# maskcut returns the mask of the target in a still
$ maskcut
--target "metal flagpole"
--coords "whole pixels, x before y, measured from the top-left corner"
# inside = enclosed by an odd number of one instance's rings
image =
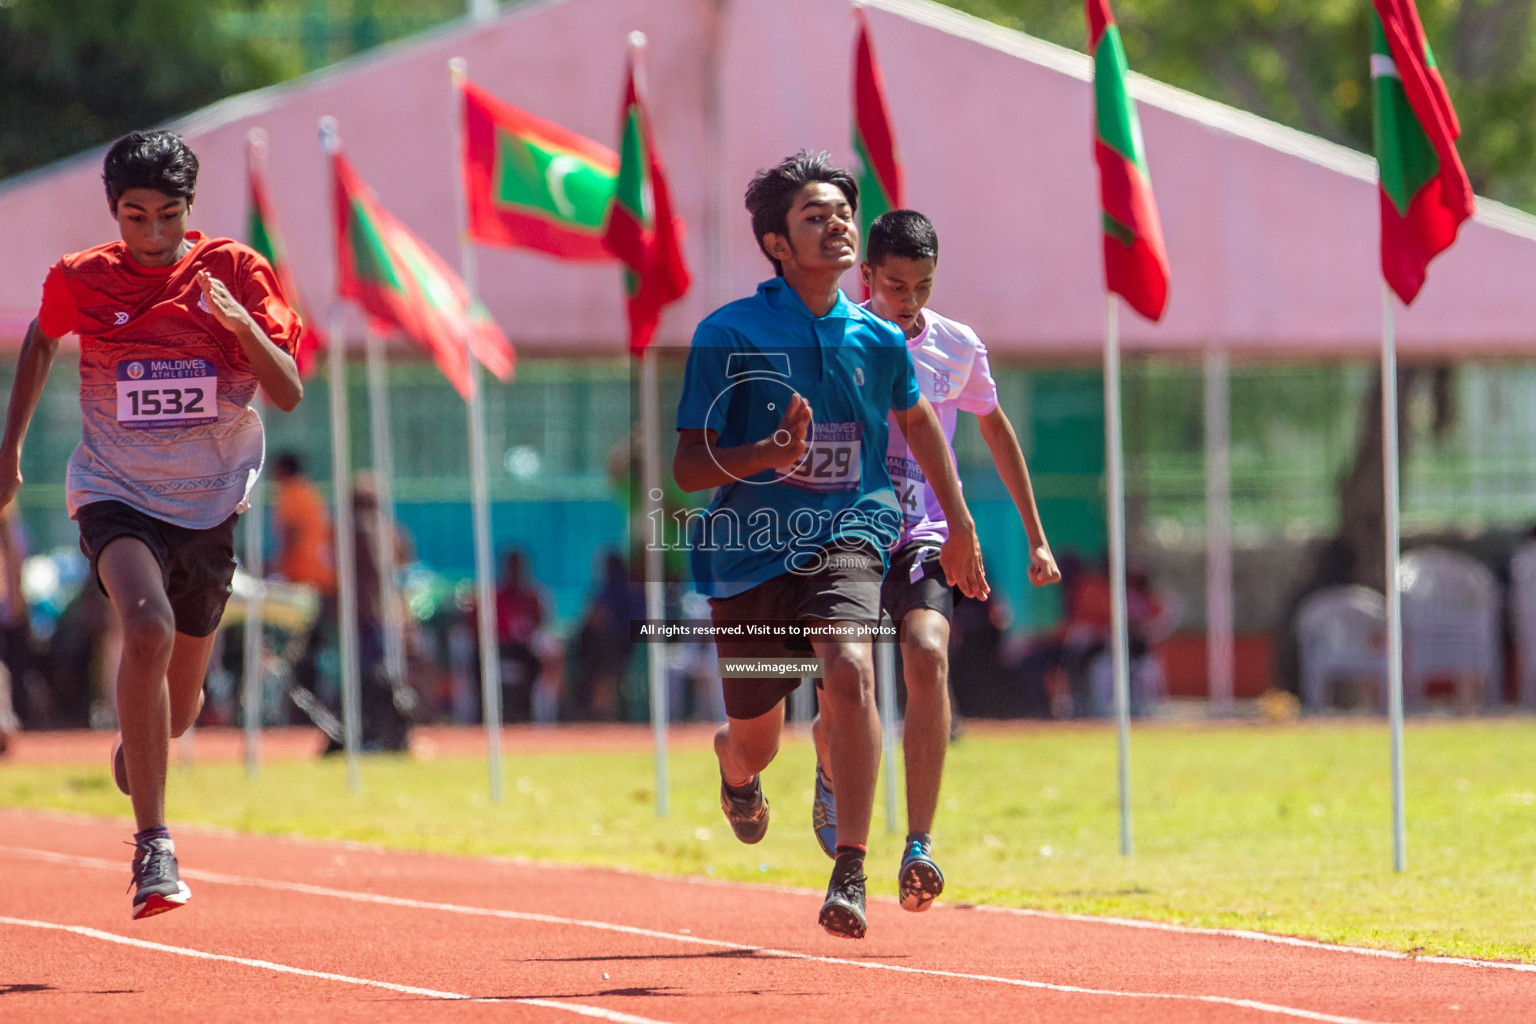
[[[465,339],[471,393],[467,406],[480,661],[481,670],[483,719],[486,731],[491,800],[499,803],[503,798],[500,728],[502,719],[500,665],[497,647],[495,600],[492,572],[486,450],[480,364],[470,347],[467,333]],[[477,279],[474,249],[468,237],[467,210],[461,167],[454,170],[462,275],[470,308],[477,297]],[[467,74],[467,62],[461,57],[448,61],[455,97],[455,132],[460,138],[454,153],[462,160],[463,103],[462,84]]]
[[[396,513],[393,495],[393,462],[383,341],[378,331],[369,326],[365,331],[366,366],[369,389],[370,437],[377,488],[379,524],[375,537],[375,554],[381,579],[385,663],[390,679],[397,683],[405,679],[401,610],[393,598],[398,567],[396,563]]]
[[[259,773],[259,751],[261,720],[261,695],[263,636],[262,630],[264,591],[263,548],[263,504],[259,481],[251,490],[247,512],[242,517],[245,525],[244,550],[245,568],[251,589],[247,599],[244,639],[242,698],[246,774],[249,779],[255,779]],[[259,392],[252,402],[252,407],[259,410],[261,403]]]
[[[1391,291],[1383,284],[1382,386],[1385,573],[1384,584],[1387,618],[1388,691],[1394,871],[1401,872],[1406,869],[1406,844],[1403,769],[1403,683],[1401,602],[1398,581],[1400,549],[1400,501],[1398,467],[1399,443],[1397,424],[1398,399],[1394,317]]]
[[[896,690],[896,664],[894,643],[875,638],[875,664],[878,692],[877,697],[882,731],[882,754],[884,761],[884,793],[887,834],[896,834],[897,827]],[[882,623],[889,621],[888,617],[882,617]]]
[[[359,659],[356,626],[357,603],[353,513],[351,497],[348,408],[342,309],[339,301],[333,307],[329,329],[328,367],[332,454],[332,487],[335,504],[336,553],[343,732],[348,790],[354,793],[359,789],[358,756],[361,742]]]
[[[1234,690],[1232,543],[1230,505],[1230,416],[1228,355],[1225,350],[1213,344],[1205,352],[1205,376],[1207,571],[1206,581],[1208,694],[1212,713],[1227,716],[1232,711]]]
[[[648,516],[654,514],[661,521],[664,493],[661,487],[659,444],[659,385],[654,344],[641,353],[641,412],[642,486]],[[663,640],[648,645],[648,670],[651,699],[656,788],[656,811],[659,818],[668,815],[668,684],[666,667],[667,645]],[[646,617],[652,621],[661,620],[665,615],[663,554],[659,546],[647,544],[644,553]],[[643,32],[629,33],[628,46],[637,93],[644,96],[643,61],[646,39]]]
[[[361,742],[359,663],[356,615],[357,606],[353,514],[351,496],[348,404],[343,306],[339,299],[333,299],[330,315],[328,365],[332,459],[332,482],[335,505],[336,555],[343,733],[348,790],[355,793],[359,790],[358,754]],[[341,148],[335,120],[325,116],[320,123],[322,146],[327,154],[335,154]]]
[[[646,496],[647,513],[656,512],[659,522],[664,494],[660,486],[660,462],[658,449],[659,385],[654,347],[648,347],[641,356],[642,452],[643,491]],[[647,644],[651,698],[656,790],[656,812],[659,818],[668,816],[668,685],[666,667],[667,645],[661,641]],[[663,552],[658,545],[646,544],[644,555],[646,616],[654,622],[664,618]]]
[[[1106,432],[1106,470],[1109,512],[1109,570],[1112,603],[1111,607],[1113,695],[1118,737],[1118,777],[1122,856],[1132,853],[1129,781],[1129,666],[1125,563],[1126,533],[1123,484],[1118,307],[1115,295],[1111,293],[1106,296],[1106,323],[1104,365]]]

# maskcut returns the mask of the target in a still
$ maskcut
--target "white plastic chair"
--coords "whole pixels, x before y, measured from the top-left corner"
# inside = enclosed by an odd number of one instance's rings
[[[1319,712],[1327,705],[1328,683],[1341,678],[1354,679],[1370,678],[1376,682],[1376,705],[1382,707],[1386,675],[1385,624],[1385,599],[1378,591],[1362,586],[1336,586],[1320,590],[1307,597],[1298,608],[1296,623],[1300,660],[1302,702],[1308,712]]]
[[[1511,560],[1511,587],[1509,596],[1512,628],[1516,648],[1518,683],[1518,701],[1527,708],[1536,709],[1536,541],[1528,541],[1518,547]]]
[[[1406,705],[1423,705],[1427,681],[1433,678],[1453,678],[1459,686],[1477,678],[1485,705],[1494,706],[1501,697],[1503,674],[1501,622],[1502,592],[1491,571],[1469,555],[1442,548],[1421,548],[1405,554],[1400,565],[1398,583],[1402,598],[1404,649],[1404,697]],[[1476,692],[1459,695],[1464,707],[1475,703]]]

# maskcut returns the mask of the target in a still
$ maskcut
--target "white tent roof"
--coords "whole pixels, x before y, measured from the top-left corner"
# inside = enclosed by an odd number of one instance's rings
[[[206,233],[242,237],[246,218],[244,141],[249,128],[269,133],[269,187],[304,297],[313,312],[323,311],[333,276],[328,181],[315,127],[320,116],[334,114],[353,164],[387,207],[456,265],[454,107],[445,61],[463,55],[473,80],[504,99],[612,146],[617,136],[625,38],[633,28],[647,32],[651,116],[682,216],[697,287],[663,319],[661,341],[682,346],[708,308],[749,291],[767,273],[739,200],[751,173],[804,146],[850,160],[850,86],[854,20],[845,0],[543,0],[518,6],[485,23],[462,22],[290,83],[220,102],[177,123],[203,162],[193,225]],[[943,254],[934,307],[974,325],[993,350],[1018,355],[1095,354],[1101,345],[1103,308],[1096,173],[1091,160],[1091,66],[1085,56],[920,0],[871,0],[870,19],[913,204],[938,225]],[[1247,353],[1369,354],[1379,346],[1381,305],[1374,162],[1368,157],[1138,76],[1134,82],[1173,273],[1169,310],[1161,326],[1123,316],[1122,342],[1131,349],[1192,349],[1214,341]],[[1455,247],[1436,261],[1418,303],[1398,320],[1399,346],[1421,354],[1523,354],[1536,343],[1536,290],[1528,286],[1536,255],[1536,218],[1485,200]],[[114,237],[100,187],[98,150],[0,184],[0,337],[14,343],[36,305],[46,267],[59,256]],[[516,345],[532,351],[622,352],[625,334],[617,268],[566,263],[523,251],[480,250],[482,296]]]

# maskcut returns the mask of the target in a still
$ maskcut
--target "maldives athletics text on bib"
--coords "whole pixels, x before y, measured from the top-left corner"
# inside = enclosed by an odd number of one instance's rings
[[[776,470],[776,482],[818,492],[856,492],[861,490],[863,422],[814,422],[810,425],[812,435],[806,455],[796,466]]]
[[[908,523],[921,522],[926,516],[925,497],[926,478],[917,463],[908,457],[888,453],[886,459],[887,470],[902,510],[904,520]]]
[[[149,359],[125,361],[117,365],[117,422],[124,427],[139,429],[161,429],[182,428],[213,423],[218,420],[217,397],[218,376],[213,364],[203,359],[187,358],[183,359]]]

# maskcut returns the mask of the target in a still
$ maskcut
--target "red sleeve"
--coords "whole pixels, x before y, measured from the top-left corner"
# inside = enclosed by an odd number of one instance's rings
[[[274,344],[296,358],[302,329],[300,319],[283,294],[277,275],[266,259],[253,252],[246,257],[237,298]]]
[[[61,338],[75,331],[77,320],[77,307],[62,262],[51,267],[45,280],[41,307],[38,317],[38,325],[43,334],[51,338]]]

